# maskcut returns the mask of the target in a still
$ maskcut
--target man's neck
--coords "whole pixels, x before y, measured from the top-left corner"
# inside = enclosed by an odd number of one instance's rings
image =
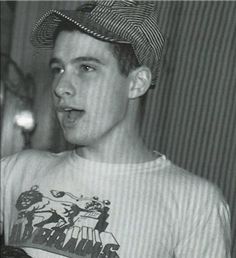
[[[148,150],[148,149],[143,142],[141,138],[135,129],[132,130],[131,128],[127,129],[121,128],[120,130],[118,129],[114,132],[110,132],[110,135],[106,135],[105,137],[95,144],[91,146],[78,147],[76,151],[78,155],[86,159],[100,162],[113,163],[140,163],[148,161],[155,159],[154,153]]]

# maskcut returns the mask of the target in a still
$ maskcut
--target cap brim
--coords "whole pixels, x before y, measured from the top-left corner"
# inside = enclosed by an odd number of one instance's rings
[[[50,10],[40,19],[33,29],[31,37],[31,41],[32,45],[38,48],[49,48],[53,47],[55,39],[55,32],[57,31],[58,27],[66,23],[70,23],[76,26],[81,31],[98,39],[110,42],[125,43],[129,43],[118,35],[115,34],[97,23],[93,22],[90,16],[84,12],[76,11],[66,11]]]

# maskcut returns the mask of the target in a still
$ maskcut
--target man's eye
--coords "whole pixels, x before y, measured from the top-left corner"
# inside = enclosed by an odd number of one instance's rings
[[[61,67],[57,66],[53,67],[51,67],[51,72],[53,75],[62,74],[64,71],[65,70]]]
[[[81,66],[80,64],[80,69],[84,72],[91,72],[95,70],[95,68],[89,65],[82,64]]]

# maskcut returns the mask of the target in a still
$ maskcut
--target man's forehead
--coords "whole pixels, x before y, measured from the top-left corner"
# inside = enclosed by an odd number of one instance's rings
[[[53,52],[53,56],[60,57],[60,55],[64,57],[65,57],[65,54],[68,58],[83,56],[93,56],[99,58],[105,58],[111,56],[112,56],[111,48],[110,43],[101,41],[94,38],[86,34],[76,30],[77,31],[63,31],[59,33],[54,45]]]

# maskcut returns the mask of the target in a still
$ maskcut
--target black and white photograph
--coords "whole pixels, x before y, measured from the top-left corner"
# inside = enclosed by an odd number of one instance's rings
[[[236,1],[177,1],[99,0],[1,1],[1,38],[0,122],[1,129],[0,228],[1,258],[236,258]]]

